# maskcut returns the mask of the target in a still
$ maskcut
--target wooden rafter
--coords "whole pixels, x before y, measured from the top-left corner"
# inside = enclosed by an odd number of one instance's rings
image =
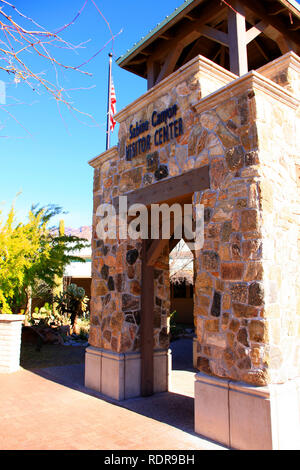
[[[298,20],[299,21],[294,21],[293,26],[292,24],[289,28],[290,31],[298,31],[300,28],[300,21]]]
[[[281,34],[292,42],[299,43],[299,37],[296,32],[289,29],[281,18],[274,14],[270,14],[266,8],[263,3],[257,0],[243,0],[244,5],[250,10],[257,15],[263,20],[265,21],[274,28]]]
[[[205,26],[207,22],[223,16],[225,9],[225,7],[215,3],[204,10],[201,16],[193,21],[192,21],[181,28],[179,34],[177,34],[172,45],[172,49],[175,49],[178,44],[179,50],[181,47],[181,52],[185,47],[193,42],[201,36],[200,30],[202,26]],[[167,41],[165,45],[160,45],[156,50],[152,51],[151,59],[152,63],[154,61],[159,62],[170,53],[171,44]],[[148,84],[152,83],[152,80],[148,80]],[[170,73],[175,69],[171,70],[169,67]],[[166,76],[163,72],[162,75],[164,77]],[[157,79],[154,83],[158,83]],[[155,77],[157,78],[159,74]]]
[[[220,60],[219,62],[222,67],[225,68],[226,52],[226,48],[225,46],[221,46],[220,53]],[[220,26],[221,29],[224,33],[226,30],[226,26],[227,28],[226,22],[222,22],[222,24]]]
[[[193,22],[194,21],[196,21],[196,18],[189,14],[185,14],[187,15],[183,16]]]
[[[138,65],[145,62],[146,61],[146,57],[143,57],[139,59],[135,59],[130,63],[133,65]]]
[[[201,45],[201,37],[199,37],[195,42],[188,53],[185,60],[187,62],[192,59],[197,55],[199,54],[199,52]]]
[[[174,49],[172,49],[165,60],[163,65],[156,79],[156,83],[160,82],[163,79],[174,71],[176,64],[180,56],[183,49],[182,45],[181,43],[177,43]]]
[[[268,56],[264,50],[260,45],[257,38],[253,42],[260,53],[264,58],[267,62],[268,61],[270,60]]]
[[[220,53],[220,65],[224,68],[225,68],[225,64],[226,50],[225,46],[221,46]]]
[[[268,7],[268,14],[272,16],[277,15],[281,13],[286,10],[286,7],[282,5],[278,4],[270,4]]]
[[[248,44],[264,31],[267,28],[268,24],[266,21],[262,20],[254,26],[248,30],[247,29],[246,36],[246,43]]]
[[[300,54],[300,17],[298,8],[287,0],[205,0],[196,0],[190,3],[177,14],[172,15],[170,21],[164,22],[153,33],[149,35],[128,53],[118,60],[121,67],[146,78],[148,72],[153,76],[148,79],[149,88],[154,85],[198,54],[202,54],[212,60],[216,53],[218,53],[218,63],[228,65],[227,49],[231,49],[230,62],[234,64],[233,56],[239,54],[232,38],[230,45],[227,23],[227,17],[236,12],[240,13],[240,9],[235,6],[237,1],[245,11],[246,24],[251,26],[246,29],[246,46],[263,33],[262,38],[258,47],[254,44],[249,51],[255,54],[248,58],[252,68],[261,65],[262,61],[255,49],[261,47],[269,58],[274,58],[279,55],[279,50],[283,53],[290,50]],[[179,50],[175,55],[178,59],[171,60],[170,54],[177,45]],[[210,41],[223,46],[219,54]],[[144,56],[153,64],[149,66],[140,59]],[[239,50],[246,49],[239,39],[234,42],[240,44]],[[228,68],[235,72],[238,67],[234,65]],[[155,73],[151,71],[155,62]],[[277,43],[277,47],[268,38]],[[244,67],[240,57],[238,61]],[[244,35],[243,27],[239,30]],[[247,70],[245,65],[243,71]]]
[[[280,50],[281,50],[281,53],[284,54],[287,52],[292,51],[296,52],[296,48],[294,43],[287,38],[285,37],[281,34],[279,34],[276,39],[276,41]]]
[[[166,40],[170,40],[175,38],[169,34],[165,33],[162,34],[158,37],[164,39]]]
[[[271,25],[268,25],[264,32],[264,34],[274,41],[276,43],[280,50],[282,54],[283,54],[289,51],[295,51],[295,53],[297,49],[294,43],[287,38]]]
[[[232,0],[231,3],[234,8],[228,8],[228,27],[229,47],[230,67],[230,71],[240,76],[248,72],[247,46],[246,37],[246,26],[244,9],[241,3],[236,0]]]
[[[152,88],[155,85],[158,73],[159,73],[160,66],[159,63],[151,59],[150,58],[147,62],[147,83],[148,89]]]
[[[225,46],[229,46],[228,34],[217,29],[204,25],[199,30],[202,36],[206,37]]]

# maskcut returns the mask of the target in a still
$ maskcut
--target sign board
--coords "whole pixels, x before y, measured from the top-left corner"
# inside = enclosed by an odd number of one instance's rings
[[[159,112],[154,110],[151,117],[151,120],[140,121],[135,124],[130,126],[129,131],[129,139],[130,143],[126,146],[126,160],[130,161],[133,158],[147,151],[150,151],[153,144],[156,147],[166,143],[183,134],[183,123],[182,118],[177,118],[178,106],[175,104]]]

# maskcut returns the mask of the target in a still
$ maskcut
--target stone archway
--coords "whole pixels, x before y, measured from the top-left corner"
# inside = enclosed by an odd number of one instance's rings
[[[292,443],[300,432],[298,386],[294,378],[299,375],[298,344],[297,277],[293,275],[297,269],[297,230],[293,221],[297,181],[294,157],[296,153],[296,128],[297,90],[292,93],[263,76],[264,72],[251,72],[238,78],[204,58],[197,57],[154,87],[116,116],[120,124],[119,144],[93,160],[94,174],[93,267],[90,345],[86,354],[86,385],[114,398],[120,399],[141,394],[142,375],[141,344],[141,307],[146,313],[146,322],[154,314],[152,289],[141,295],[143,278],[151,279],[151,268],[142,263],[149,251],[156,251],[156,245],[146,246],[137,240],[99,240],[96,235],[97,209],[102,202],[116,206],[119,195],[127,195],[129,204],[140,202],[149,204],[178,198],[184,194],[194,194],[194,202],[205,206],[205,238],[203,250],[196,256],[194,306],[197,335],[197,374],[195,388],[195,428],[198,433],[237,448],[278,448],[286,446],[287,436]],[[154,392],[167,389],[166,376],[157,375],[156,363],[167,364],[168,360],[164,340],[164,314],[161,309],[160,326],[150,339],[155,352],[152,366]],[[296,73],[289,65],[297,59],[292,55],[274,62],[266,71],[275,81],[281,69],[287,77]],[[206,175],[206,187],[200,184],[199,174]],[[285,295],[287,282],[281,275],[287,271],[289,295]],[[287,427],[284,420],[287,415],[292,424]],[[285,410],[274,417],[273,409]],[[285,85],[291,90],[294,81]],[[286,182],[282,181],[280,174],[285,174]],[[289,249],[284,245],[287,236]]]
[[[169,239],[160,239],[154,240],[150,238],[146,240],[116,239],[96,242],[99,248],[100,257],[97,264],[100,276],[94,276],[93,293],[102,300],[94,306],[101,305],[101,317],[92,318],[92,330],[89,341],[93,346],[87,350],[87,383],[108,395],[119,399],[130,398],[134,396],[146,396],[156,392],[167,391],[170,366],[168,319],[170,313],[169,258]],[[171,205],[177,203],[191,205],[198,192],[209,188],[209,178],[208,167],[204,166],[188,173],[157,183],[154,192],[150,187],[139,189],[128,194],[127,199],[128,208],[138,203],[148,206],[155,203]],[[118,211],[118,198],[113,202]],[[102,346],[94,347],[93,342]]]
[[[171,301],[170,292],[169,254],[172,249],[180,240],[182,235],[176,238],[173,225],[173,229],[170,233],[170,239],[143,240],[142,248],[141,309],[141,395],[146,396],[153,394],[155,390],[166,391],[169,389],[168,382],[171,367],[169,345],[170,341],[169,334],[169,321]],[[192,202],[195,198],[195,193],[189,194],[181,194],[182,188],[179,184],[176,188],[178,195],[176,199],[166,200],[161,200],[159,204],[166,205],[171,208],[178,203],[183,207],[182,214],[184,214],[184,207],[188,205],[192,206]],[[205,171],[196,171],[197,178],[196,187],[200,190],[208,186],[209,182],[205,175]],[[182,227],[181,234],[184,234],[184,216],[181,222]],[[160,348],[160,360],[157,360],[155,355]],[[165,357],[162,363],[161,357],[164,353]],[[161,385],[157,388],[159,382]],[[194,186],[191,184],[190,189]],[[197,256],[194,252],[194,257]]]

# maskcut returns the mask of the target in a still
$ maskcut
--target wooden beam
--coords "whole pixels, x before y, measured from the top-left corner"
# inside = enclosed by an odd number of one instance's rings
[[[251,28],[246,32],[246,44],[248,44],[264,31],[267,28],[268,24],[267,22],[262,20],[257,24]]]
[[[219,43],[224,46],[229,47],[229,41],[228,34],[217,29],[204,25],[199,30],[202,36],[203,36],[214,41]]]
[[[298,54],[300,53],[299,37],[298,33],[296,33],[298,37],[297,41],[289,39],[286,34],[273,26],[272,17],[270,14],[266,20],[266,15],[264,18],[268,25],[264,30],[264,34],[275,42],[280,50],[282,54],[289,51],[293,51]],[[252,11],[248,5],[247,0],[244,0],[244,2],[247,6],[246,5],[247,13],[247,21],[255,26],[253,19],[251,16]],[[292,32],[292,27],[288,27],[289,32]],[[257,16],[257,13],[254,15]]]
[[[289,30],[292,31],[296,31],[300,29],[300,24],[299,20],[294,20],[293,24],[290,27],[289,25]]]
[[[166,40],[174,39],[174,37],[165,33],[162,34],[158,37]]]
[[[157,260],[166,246],[169,245],[169,239],[155,239],[157,240],[152,240],[151,244],[148,249],[147,251],[146,258],[146,264],[149,266],[154,266]]]
[[[221,53],[222,49],[224,46],[220,46],[218,50],[214,56],[213,55],[212,61],[215,62],[218,57]]]
[[[135,190],[123,195],[127,195],[127,201],[128,207],[133,204],[137,203],[141,203],[147,206],[153,203],[159,203],[173,199],[177,199],[185,195],[190,195],[197,191],[201,191],[210,188],[209,167],[210,166],[206,165],[200,168],[195,169],[178,176],[173,177],[164,181],[161,181],[137,190]],[[113,200],[113,204],[118,213],[119,198],[115,197]]]
[[[148,240],[142,240],[142,281],[141,304],[141,326],[140,324],[141,332],[141,396],[149,396],[153,394],[154,378],[154,361],[153,357],[154,349],[154,340],[153,336],[154,332],[154,268],[147,265],[146,261]]]
[[[196,21],[196,18],[191,15],[187,14],[183,16],[185,17],[183,18],[186,18],[193,22],[194,21]]]
[[[297,52],[297,48],[295,44],[271,25],[268,25],[264,32],[267,36],[275,42],[276,42],[282,54],[284,54],[287,52],[292,51]]]
[[[225,67],[225,62],[226,50],[225,46],[221,46],[220,55],[220,64],[224,69]]]
[[[158,60],[166,56],[170,52],[170,48],[175,47],[176,43],[181,43],[183,47],[187,47],[186,46],[194,41],[202,35],[199,31],[200,27],[220,16],[224,15],[225,7],[220,5],[217,1],[217,3],[214,2],[207,7],[206,7],[201,15],[196,20],[191,22],[185,26],[181,27],[176,35],[175,34],[174,45],[169,42],[161,46],[162,45],[157,46],[156,50],[152,50],[152,55],[153,59]]]
[[[201,37],[199,37],[199,38],[192,47],[188,53],[185,59],[185,62],[189,62],[192,59],[199,54],[200,49],[201,45]]]
[[[261,54],[264,58],[266,61],[270,61],[270,60],[269,56],[268,56],[260,45],[257,40],[254,40],[254,43],[256,47]]]
[[[286,10],[286,7],[282,5],[274,4],[270,4],[270,6],[268,6],[268,14],[274,16],[272,15],[276,15]]]
[[[228,8],[228,29],[229,45],[230,67],[230,71],[240,76],[248,72],[247,46],[246,39],[246,26],[244,10],[242,4],[237,0],[232,0],[231,4],[233,8]]]
[[[174,49],[172,49],[165,60],[160,72],[156,80],[155,84],[157,84],[174,71],[177,62],[182,52],[183,48],[182,44],[181,43],[177,43]]]
[[[284,53],[291,51],[297,52],[296,48],[293,42],[291,41],[283,35],[281,34],[280,33],[277,37],[276,41],[280,50],[282,54],[286,54]]]
[[[256,0],[243,0],[244,5],[251,11],[269,24],[285,37],[299,46],[300,42],[298,33],[296,31],[292,31],[287,28],[284,22],[280,17],[273,15],[269,13],[265,6],[265,2],[263,2]]]
[[[146,60],[146,57],[143,57],[139,59],[135,59],[129,64],[132,65],[138,65],[142,63],[146,62],[147,58]]]
[[[147,62],[147,88],[148,90],[154,86],[156,81],[157,76],[159,71],[159,64],[156,62],[150,59]]]
[[[299,6],[298,8],[294,5],[292,4],[290,0],[278,0],[282,5],[286,7],[287,11],[289,11],[295,15],[297,17],[299,17]]]
[[[219,62],[222,67],[225,68],[226,51],[226,47],[225,46],[221,46],[220,55],[220,60]],[[224,20],[220,26],[221,29],[224,33],[227,29],[227,25],[225,21]]]

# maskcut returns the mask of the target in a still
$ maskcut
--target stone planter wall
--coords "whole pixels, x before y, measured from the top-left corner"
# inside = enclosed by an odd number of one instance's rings
[[[14,372],[18,370],[20,366],[20,355],[21,337],[22,323],[26,317],[24,315],[20,315],[0,314],[0,373],[9,373]]]

